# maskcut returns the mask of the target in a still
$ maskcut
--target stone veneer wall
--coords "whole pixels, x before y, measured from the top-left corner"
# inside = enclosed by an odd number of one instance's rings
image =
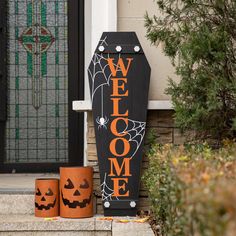
[[[146,134],[150,129],[154,130],[157,137],[157,142],[164,144],[167,143],[181,144],[185,142],[185,137],[181,135],[178,129],[174,126],[174,122],[173,117],[174,111],[169,111],[159,110],[157,111],[148,111],[147,123],[147,127]],[[88,125],[87,144],[88,142],[87,151],[87,165],[93,166],[94,170],[94,208],[95,214],[102,214],[103,210],[100,189],[100,185],[99,170],[96,149],[95,133],[94,128],[92,114],[91,112],[88,112],[88,118],[87,116]],[[147,192],[141,181],[140,194],[139,192],[140,199],[138,209],[146,211],[149,210],[149,205]],[[148,161],[144,154],[142,166],[142,171],[148,168]]]

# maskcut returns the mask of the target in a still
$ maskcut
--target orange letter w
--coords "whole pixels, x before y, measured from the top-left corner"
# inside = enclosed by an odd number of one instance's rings
[[[126,77],[130,67],[131,63],[131,61],[134,59],[132,58],[127,58],[128,64],[126,68],[125,67],[124,63],[122,58],[119,58],[118,62],[115,68],[114,62],[114,58],[107,58],[110,69],[112,73],[112,76],[115,77],[117,73],[117,72],[119,69],[120,68],[124,77]]]

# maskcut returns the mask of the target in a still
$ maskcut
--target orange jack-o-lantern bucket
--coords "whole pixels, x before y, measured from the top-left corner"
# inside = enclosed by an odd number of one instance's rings
[[[93,217],[93,202],[92,198],[93,194],[93,167],[61,167],[60,170],[60,216],[67,218],[76,218]]]
[[[36,179],[35,182],[35,216],[38,217],[54,217],[59,215],[59,179],[52,178],[48,178],[46,179]]]

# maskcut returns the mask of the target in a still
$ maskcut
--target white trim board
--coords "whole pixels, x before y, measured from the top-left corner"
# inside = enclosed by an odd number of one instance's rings
[[[171,101],[167,100],[149,100],[148,105],[148,110],[173,110],[173,107]],[[74,111],[81,112],[85,112],[92,111],[92,105],[90,100],[80,100],[78,101],[73,101],[72,108]]]
[[[85,59],[84,78],[84,101],[79,101],[79,107],[90,107],[86,103],[90,98],[89,85],[87,71],[88,66],[93,54],[96,47],[101,36],[104,31],[117,31],[117,0],[86,0],[85,3],[85,36],[84,34],[85,40],[85,56],[84,61]],[[88,129],[87,118],[87,113],[85,113],[84,120],[84,166],[88,165],[87,164],[87,133]]]
[[[85,57],[84,80],[84,85],[85,83],[84,92],[85,95],[84,98],[86,100],[90,98],[89,85],[88,80],[87,69],[92,58],[94,52],[98,43],[103,32],[112,31],[117,31],[117,0],[86,0],[85,3]]]

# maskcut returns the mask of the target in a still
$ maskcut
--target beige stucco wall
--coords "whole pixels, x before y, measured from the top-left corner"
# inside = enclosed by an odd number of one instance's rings
[[[156,47],[149,42],[145,37],[146,31],[144,24],[144,16],[146,11],[151,15],[158,14],[158,9],[156,3],[152,0],[118,0],[118,31],[134,31],[136,32],[144,50],[152,69],[150,88],[149,97],[150,100],[163,100],[170,99],[164,92],[164,91],[168,84],[168,76],[176,80],[178,79],[174,73],[174,69],[171,64],[169,59],[163,54],[161,46]]]

